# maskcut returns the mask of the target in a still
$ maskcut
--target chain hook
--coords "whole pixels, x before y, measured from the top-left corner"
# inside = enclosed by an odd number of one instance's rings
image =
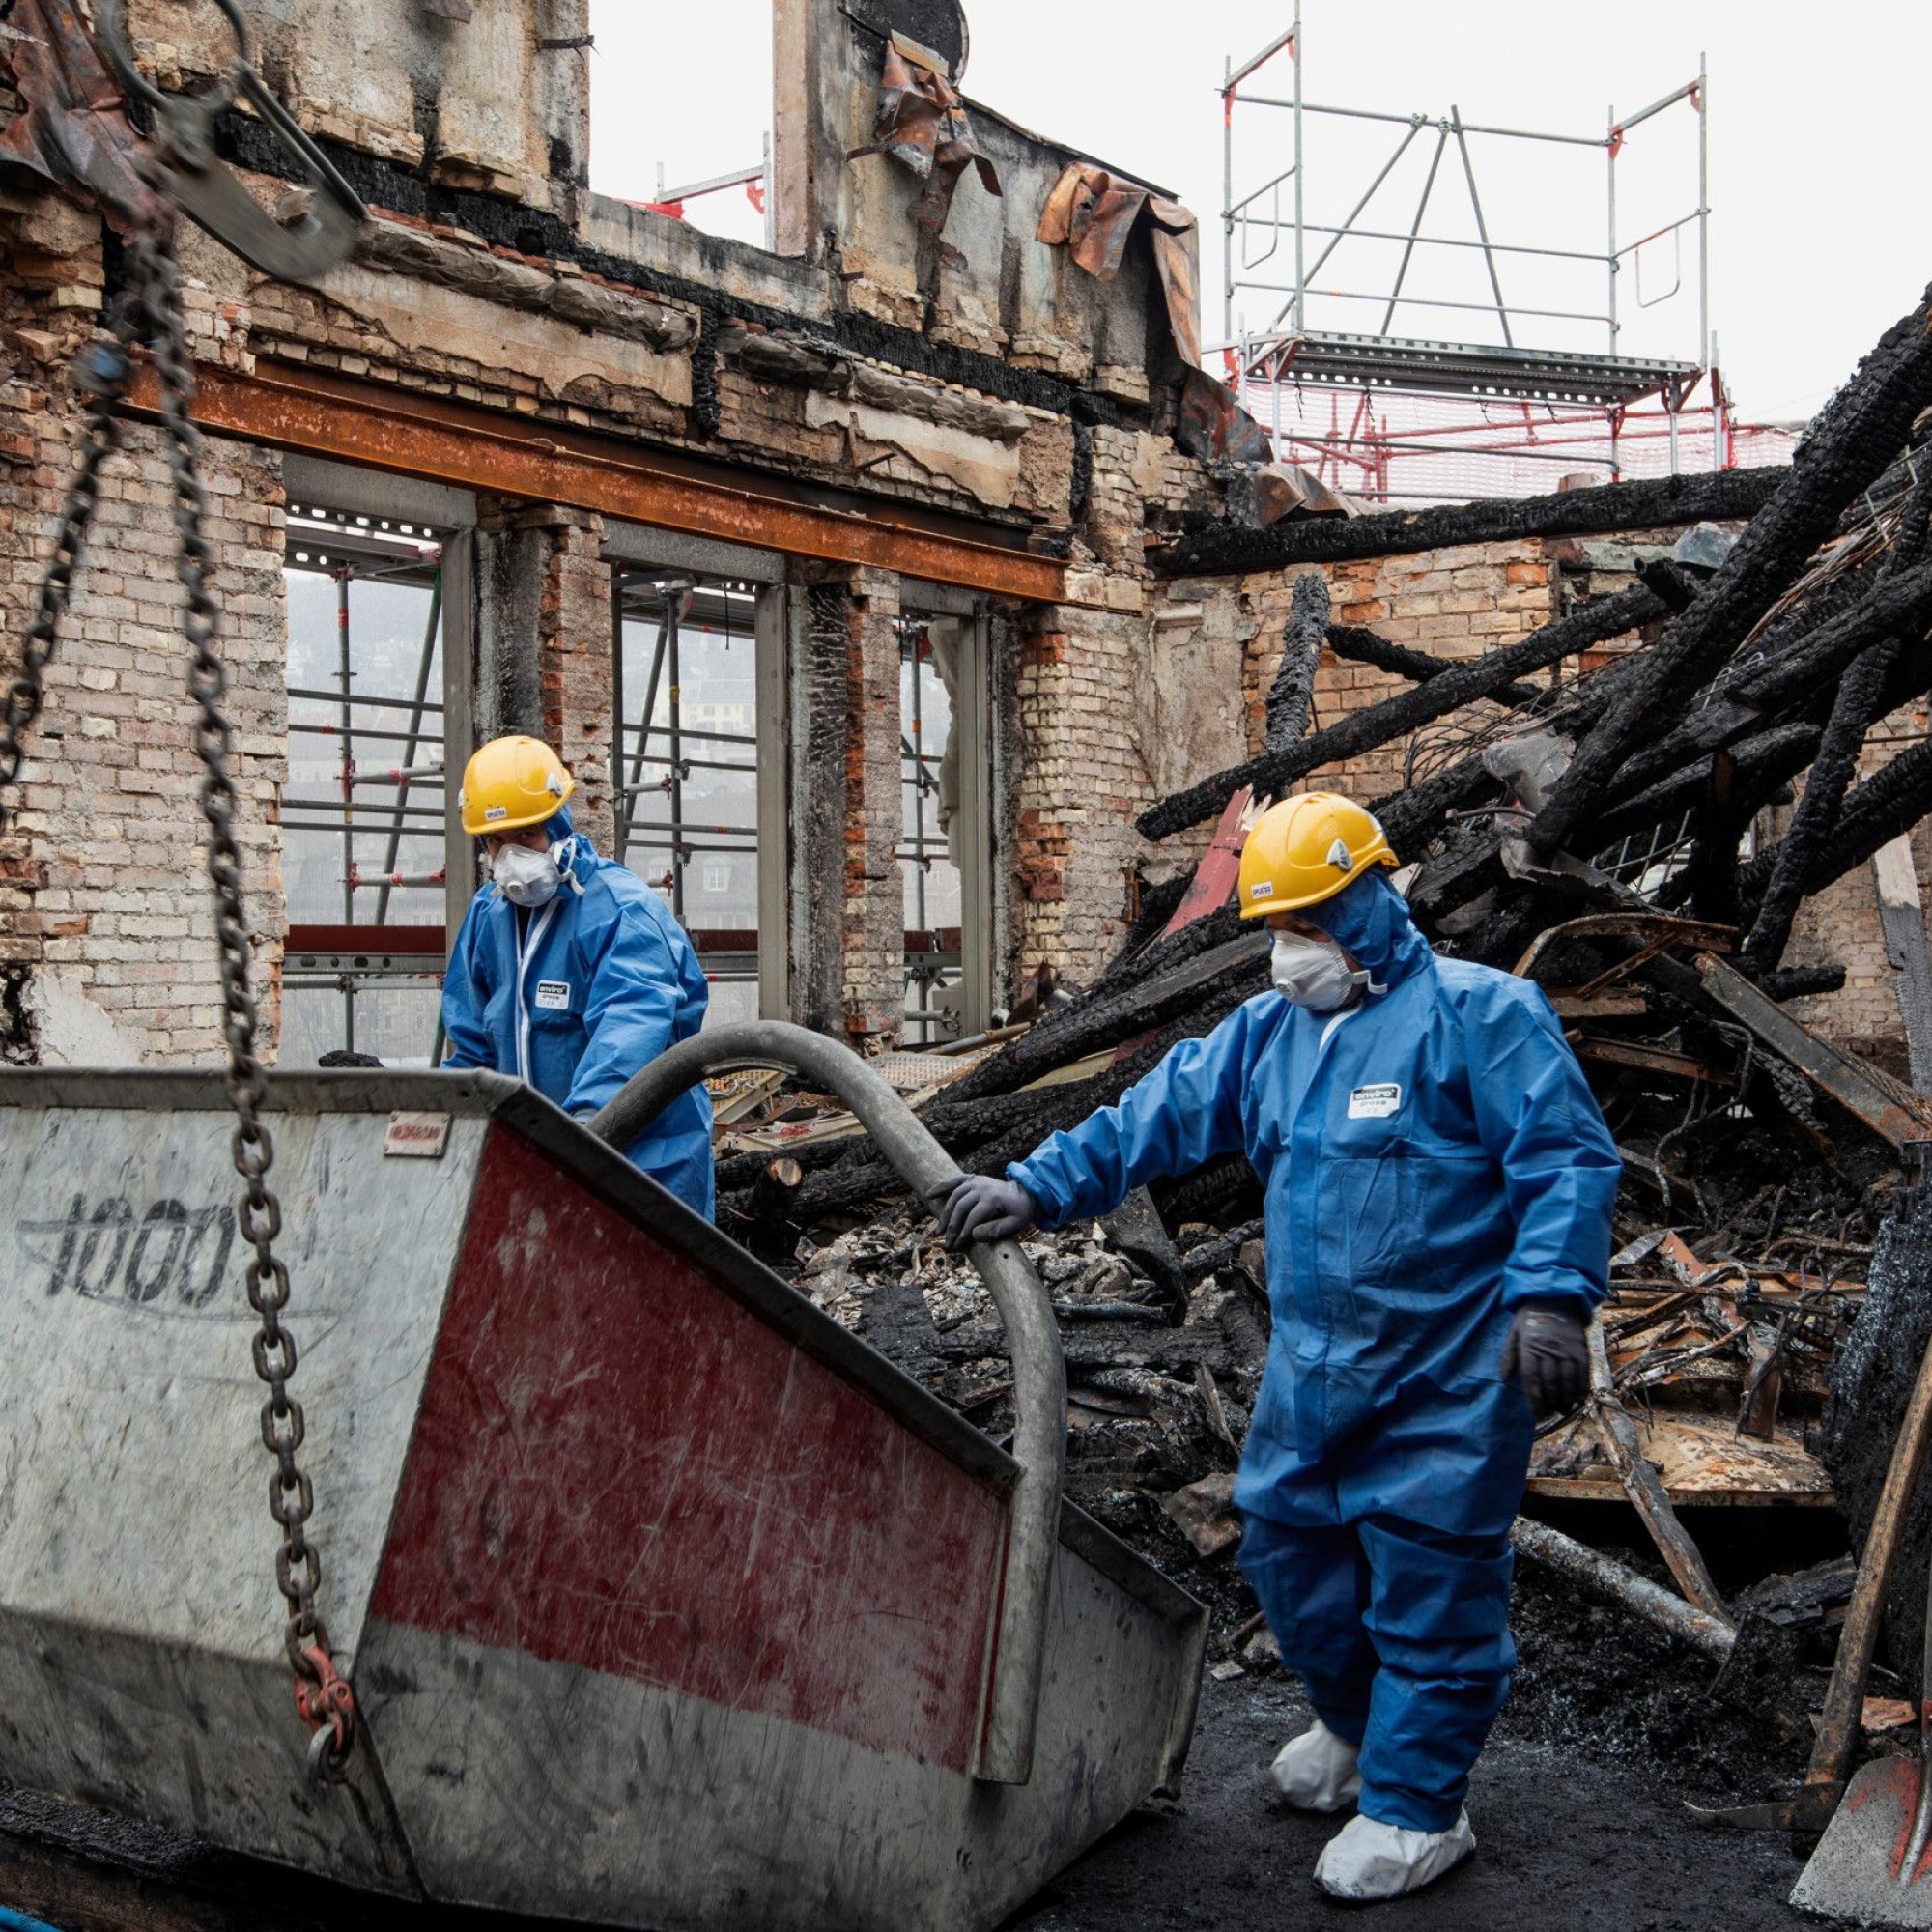
[[[43,710],[44,680],[71,597],[73,578],[99,507],[103,464],[125,440],[123,413],[133,351],[145,348],[154,372],[177,539],[176,574],[185,595],[184,635],[189,650],[188,691],[196,708],[191,742],[204,772],[198,801],[207,832],[207,867],[213,897],[230,1100],[237,1120],[232,1160],[243,1191],[236,1221],[249,1249],[243,1287],[260,1323],[254,1346],[255,1370],[270,1391],[261,1415],[262,1440],[276,1465],[270,1487],[270,1510],[281,1533],[274,1578],[289,1610],[285,1638],[296,1678],[297,1709],[316,1733],[307,1756],[312,1778],[339,1778],[355,1736],[355,1703],[350,1684],[334,1667],[315,1606],[322,1563],[306,1529],[315,1497],[297,1457],[306,1437],[302,1410],[290,1385],[298,1362],[294,1339],[281,1318],[290,1296],[287,1266],[273,1252],[283,1216],[268,1182],[274,1148],[263,1117],[268,1088],[257,1049],[257,1010],[251,984],[252,949],[243,895],[232,726],[220,705],[227,676],[217,648],[220,610],[211,582],[215,559],[205,531],[210,503],[200,469],[202,440],[191,420],[193,373],[174,248],[180,175],[155,148],[138,156],[146,202],[131,212],[125,242],[127,273],[109,318],[109,336],[84,350],[74,372],[75,388],[85,399],[86,434],[15,673],[0,700],[0,789],[19,780],[28,733]]]
[[[344,1781],[346,1762],[355,1740],[357,1713],[352,1684],[336,1670],[319,1630],[316,1641],[296,1647],[293,1654],[298,1672],[293,1688],[298,1713],[313,1733],[306,1751],[306,1773],[311,1786]]]
[[[180,207],[226,246],[266,274],[287,282],[311,283],[350,255],[367,212],[353,188],[263,81],[253,63],[253,41],[238,0],[215,0],[236,37],[234,62],[210,90],[200,94],[168,95],[138,71],[126,37],[124,0],[97,0],[96,37],[127,92],[154,111],[156,141],[178,173],[172,191]],[[241,96],[271,137],[294,160],[312,190],[310,205],[288,224],[273,218],[217,157],[215,119]]]

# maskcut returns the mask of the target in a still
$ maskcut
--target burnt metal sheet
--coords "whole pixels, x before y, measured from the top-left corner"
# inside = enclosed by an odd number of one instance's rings
[[[445,399],[391,392],[320,370],[281,370],[265,358],[251,375],[198,364],[192,416],[203,429],[440,482],[590,510],[631,521],[823,560],[870,564],[928,580],[1032,601],[1064,602],[1065,565],[1052,559],[912,526],[831,510],[758,492],[750,471],[737,487],[654,464],[646,449],[545,421],[529,423]],[[129,407],[152,413],[160,400],[154,371],[144,364],[137,371]]]
[[[1899,1151],[1932,1140],[1932,1107],[1873,1065],[1827,1042],[1776,1005],[1736,970],[1711,954],[1700,954],[1695,965],[1706,991],[1766,1045]]]
[[[1180,203],[1162,197],[1147,186],[1087,160],[1069,162],[1050,191],[1036,230],[1036,239],[1048,245],[1065,245],[1075,264],[1103,282],[1118,276],[1130,236],[1144,213],[1148,218],[1152,255],[1176,348],[1185,364],[1198,368],[1201,358],[1198,321],[1198,224],[1193,213]]]
[[[926,51],[895,33],[886,41],[872,145],[853,151],[848,159],[870,154],[888,155],[928,185],[911,210],[914,222],[931,235],[949,266],[964,267],[963,255],[939,240],[960,178],[970,164],[987,192],[999,197],[1003,192],[996,168],[977,145],[964,103],[945,75],[920,56]]]
[[[136,172],[137,137],[128,119],[123,89],[99,56],[77,0],[16,0],[5,16],[9,33],[0,45],[25,105],[25,112],[0,132],[0,156],[19,161],[71,192],[86,190],[118,226],[126,212],[145,204],[150,193]]]
[[[839,0],[840,9],[853,23],[886,41],[898,34],[936,54],[947,63],[947,77],[956,85],[963,76],[970,54],[969,25],[958,0]]]
[[[1266,466],[1272,458],[1272,446],[1264,429],[1242,409],[1227,386],[1202,369],[1190,366],[1182,383],[1175,440],[1184,452],[1209,461]]]

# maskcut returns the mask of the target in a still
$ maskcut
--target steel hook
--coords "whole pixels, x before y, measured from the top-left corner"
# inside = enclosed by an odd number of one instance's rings
[[[252,65],[253,42],[238,0],[215,0],[237,38],[232,66],[206,94],[169,95],[156,87],[136,69],[125,33],[125,0],[98,0],[96,34],[128,95],[145,102],[155,113],[156,139],[175,170],[174,191],[182,209],[230,249],[266,274],[290,282],[313,282],[351,253],[367,211],[344,178],[272,94]],[[293,158],[313,192],[309,208],[288,224],[274,219],[217,157],[214,122],[239,97],[244,99],[279,146]]]

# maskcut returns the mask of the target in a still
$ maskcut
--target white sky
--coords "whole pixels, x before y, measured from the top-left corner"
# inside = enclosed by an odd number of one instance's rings
[[[1772,0],[1303,0],[1307,99],[1407,114],[1412,111],[1566,133],[1602,134],[1610,105],[1632,113],[1710,66],[1711,318],[1728,383],[1745,420],[1802,420],[1815,411],[1885,327],[1914,305],[1932,271],[1932,199],[1923,178],[1923,91],[1932,57],[1932,11],[1919,0],[1836,0],[1823,8]],[[973,48],[964,91],[1026,127],[1172,189],[1203,219],[1204,339],[1221,340],[1221,136],[1218,87],[1228,54],[1243,61],[1290,24],[1293,1],[967,0]],[[769,118],[769,0],[593,0],[592,182],[603,192],[650,199],[661,160],[672,185],[754,163]],[[1471,139],[1472,156],[1492,239],[1601,249],[1605,218],[1603,153]],[[1682,106],[1633,133],[1617,164],[1623,244],[1695,205],[1693,119]],[[1310,123],[1307,218],[1339,221],[1402,133],[1331,121]],[[1636,315],[1634,264],[1621,277],[1626,354],[1694,354],[1694,256],[1685,237],[1682,294]],[[1528,305],[1603,310],[1604,271],[1503,260],[1504,294]],[[1237,193],[1289,164],[1287,116],[1240,110]],[[1409,288],[1457,299],[1487,299],[1479,255],[1439,249],[1411,270]],[[1420,135],[1364,221],[1402,229],[1414,209],[1435,136]],[[1460,161],[1452,144],[1435,183],[1431,232],[1473,236]],[[1387,288],[1395,251],[1358,242],[1352,265],[1339,254],[1321,280]],[[1394,332],[1484,339],[1493,318],[1407,309]],[[736,190],[692,208],[700,224],[756,241],[762,224]],[[1668,240],[1644,252],[1644,295],[1670,288],[1680,266]],[[1604,329],[1549,322],[1538,346],[1601,348]],[[1335,305],[1313,326],[1377,329],[1380,308]],[[1255,86],[1286,96],[1292,77],[1285,56]],[[1269,319],[1258,294],[1242,301],[1250,327]]]

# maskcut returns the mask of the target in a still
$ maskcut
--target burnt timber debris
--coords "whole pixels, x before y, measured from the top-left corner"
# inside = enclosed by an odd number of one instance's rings
[[[1932,758],[1918,742],[1885,762],[1886,720],[1931,690],[1932,348],[1923,305],[1888,333],[1780,476],[1727,477],[1696,500],[1742,530],[1698,529],[1627,586],[1582,603],[1518,645],[1452,662],[1335,619],[1320,574],[1297,575],[1256,757],[1149,808],[1140,829],[1158,840],[1220,816],[1223,830],[1200,868],[1145,889],[1136,929],[1094,981],[1006,1039],[919,1058],[898,1075],[927,1126],[968,1169],[991,1172],[1121,1094],[1179,1038],[1203,1034],[1266,984],[1265,951],[1206,876],[1251,796],[1315,782],[1334,761],[1406,744],[1411,782],[1373,800],[1402,859],[1409,901],[1440,951],[1523,973],[1545,986],[1596,1087],[1626,1160],[1612,1281],[1584,1406],[1544,1425],[1518,1541],[1535,1642],[1576,1622],[1561,1602],[1598,1603],[1662,1643],[1694,1697],[1784,1745],[1756,1763],[1755,1785],[1797,1777],[1847,1604],[1870,1624],[1870,1657],[1843,1659],[1807,1790],[1839,1789],[1860,1736],[1882,1749],[1885,1685],[1916,1690],[1932,1518],[1922,1507],[1872,1550],[1891,1588],[1858,1567],[1928,1331],[1921,1158],[1932,1138],[1932,1103],[1904,1075],[1831,1044],[1785,1005],[1842,983],[1842,971],[1783,963],[1797,908],[1907,832],[1932,810]],[[1139,1246],[1099,1223],[1028,1238],[1063,1327],[1069,1385],[1068,1492],[1216,1606],[1218,1673],[1269,1669],[1271,1647],[1233,1565],[1232,1474],[1264,1358],[1268,1324],[1258,1183],[1238,1156],[1150,1189]],[[1010,1387],[991,1309],[861,1134],[839,1130],[820,1100],[786,1090],[720,1147],[721,1221],[789,1271],[798,1287],[996,1436],[1009,1425]],[[1270,556],[1349,554],[1373,518],[1188,539],[1167,561],[1197,573]],[[1313,668],[1324,651],[1406,680],[1395,696],[1311,729]],[[1733,1549],[1720,1583],[1685,1519],[1776,1508],[1744,1588]],[[1621,1548],[1601,1550],[1539,1515],[1589,1502],[1632,1507]],[[1558,499],[1405,518],[1448,535],[1526,509],[1553,528]],[[1803,782],[1784,836],[1751,844],[1747,828]],[[1855,1554],[1808,1562],[1836,1502]],[[1172,1247],[1149,1253],[1146,1212]]]

